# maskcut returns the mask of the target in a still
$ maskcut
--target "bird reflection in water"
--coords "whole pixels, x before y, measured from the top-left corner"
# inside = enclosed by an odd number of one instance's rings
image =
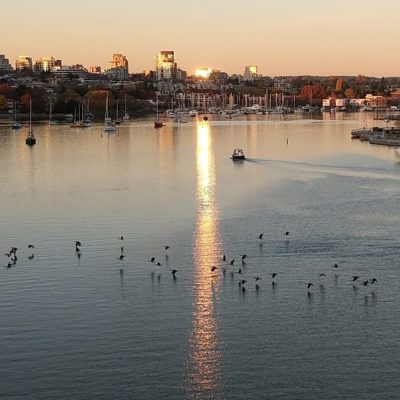
[[[210,128],[207,123],[200,122],[197,131],[197,200],[198,204],[197,225],[194,240],[194,291],[193,320],[189,338],[189,345],[190,351],[188,363],[187,392],[188,398],[218,398],[219,389],[221,381],[221,356],[220,351],[221,347],[218,336],[218,322],[215,307],[215,300],[219,298],[222,274],[214,275],[210,273],[212,266],[218,264],[221,251],[220,240],[218,231],[216,202],[215,197],[215,186],[216,182],[214,161],[211,151],[212,145]]]

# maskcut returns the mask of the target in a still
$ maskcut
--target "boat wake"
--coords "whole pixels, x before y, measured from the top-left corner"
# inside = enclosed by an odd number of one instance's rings
[[[262,165],[263,164],[278,166],[285,168],[295,169],[298,171],[310,172],[349,177],[361,178],[375,180],[381,180],[400,181],[400,169],[371,167],[346,166],[325,164],[301,162],[281,160],[265,159],[246,159],[246,161]],[[396,166],[400,166],[400,163],[397,163]]]

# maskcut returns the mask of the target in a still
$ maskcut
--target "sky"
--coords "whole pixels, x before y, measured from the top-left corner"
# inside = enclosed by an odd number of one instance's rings
[[[116,0],[69,0],[61,3],[50,0],[19,0],[0,3],[0,10],[2,17],[2,33],[0,41],[0,54],[5,54],[13,66],[18,55],[29,55],[35,60],[41,56],[50,55],[62,60],[64,65],[82,64],[87,67],[97,65],[106,68],[114,53],[121,53],[127,56],[131,72],[141,72],[146,69],[154,69],[154,55],[161,50],[174,50],[178,67],[192,73],[197,67],[210,67],[230,73],[243,73],[245,65],[257,65],[260,74],[272,76],[285,75],[339,75],[400,76],[400,38],[397,19],[400,14],[400,0],[194,0]]]

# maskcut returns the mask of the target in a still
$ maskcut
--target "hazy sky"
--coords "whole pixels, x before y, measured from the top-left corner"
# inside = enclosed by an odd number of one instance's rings
[[[0,3],[0,11],[2,15],[2,32],[0,43],[0,54],[5,54],[14,66],[16,57],[21,54],[37,58],[42,55],[51,55],[62,60],[65,65],[80,63],[86,66],[99,65],[105,68],[113,53],[120,52],[127,56],[130,64],[130,73],[154,68],[154,54],[161,50],[174,50],[178,66],[191,73],[196,67],[206,66],[220,69],[229,73],[242,73],[245,65],[254,64],[258,65],[260,73],[268,75],[289,75],[308,74],[331,75],[361,74],[377,76],[400,75],[400,34],[398,29],[400,10],[400,0],[196,0],[146,0],[69,0],[62,2],[51,0],[14,0]]]

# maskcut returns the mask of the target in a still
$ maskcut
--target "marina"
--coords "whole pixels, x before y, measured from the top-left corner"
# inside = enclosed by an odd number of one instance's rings
[[[400,127],[389,127],[375,127],[369,128],[355,129],[351,131],[351,137],[354,139],[359,139],[362,141],[367,141],[372,144],[377,145],[392,146],[396,147],[400,146]]]

